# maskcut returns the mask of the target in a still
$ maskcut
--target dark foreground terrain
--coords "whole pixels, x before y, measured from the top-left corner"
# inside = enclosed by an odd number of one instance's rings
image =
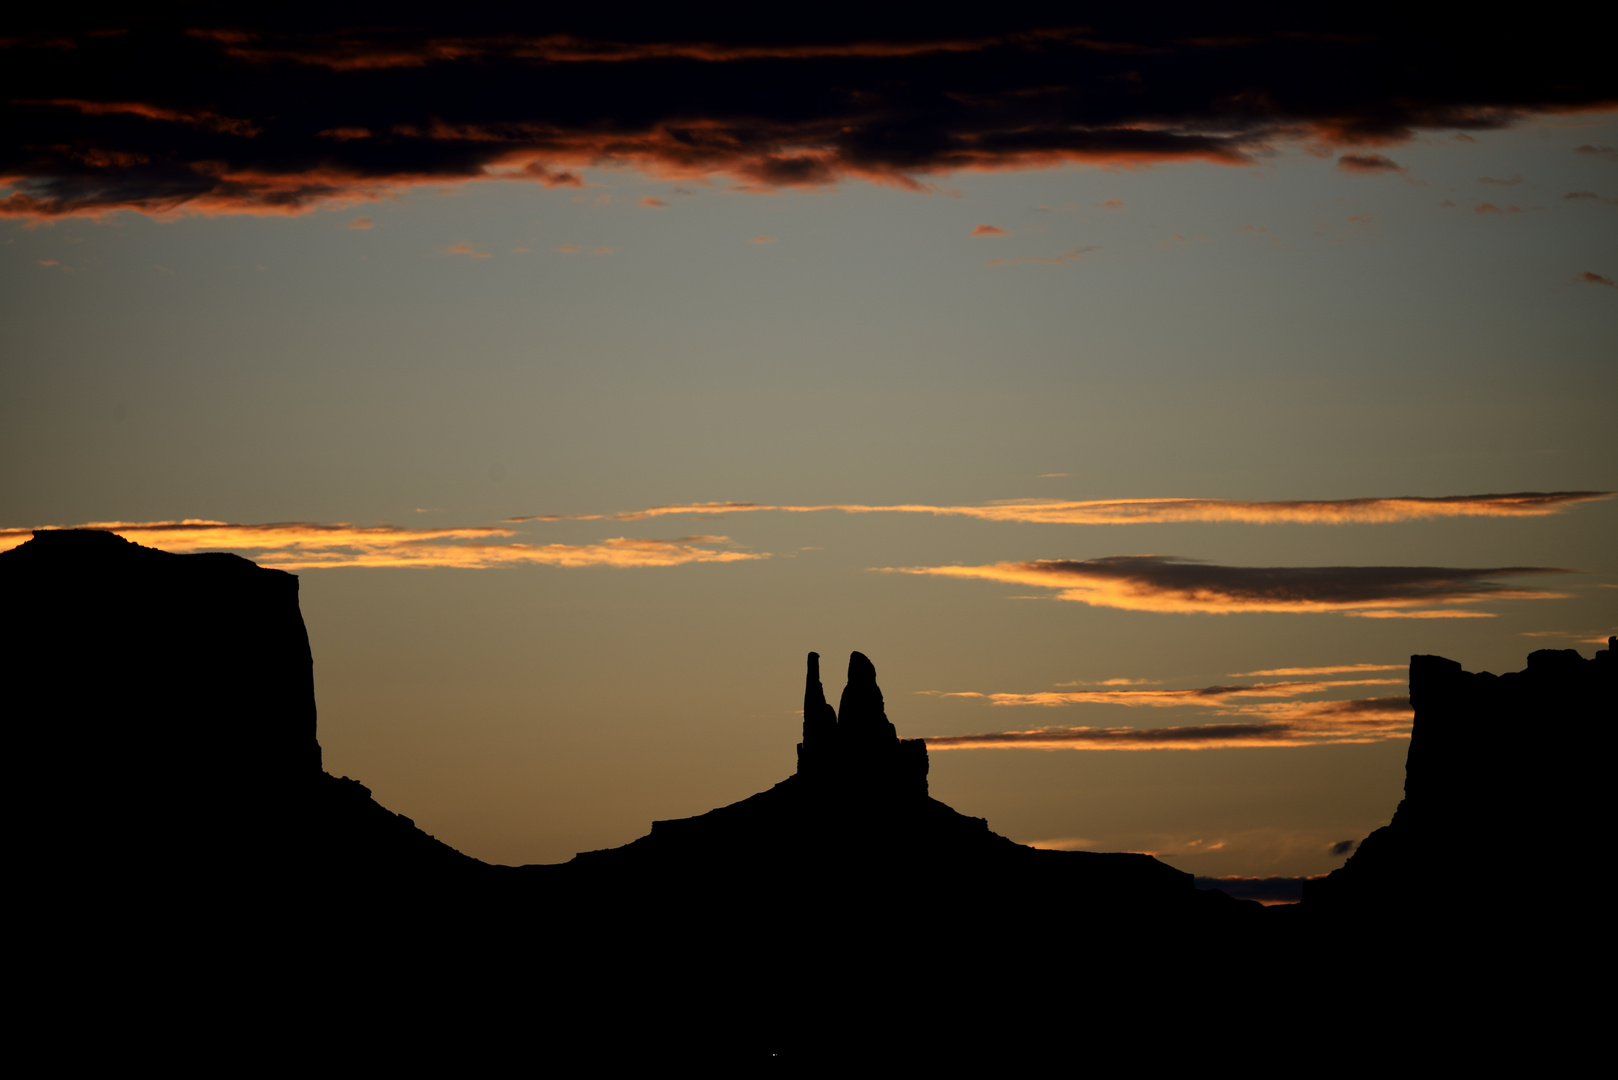
[[[552,866],[496,867],[458,853],[377,804],[360,782],[324,773],[316,734],[312,663],[293,576],[229,555],[171,555],[102,532],[61,529],[0,555],[11,772],[16,985],[23,987],[20,1026],[62,1061],[160,1061],[186,1069],[325,1061],[385,1070],[609,1070],[620,1064],[686,1063],[813,1071],[873,1064],[1032,1069],[1330,1068],[1337,1063],[1508,1064],[1555,1069],[1603,1026],[1604,992],[1583,989],[1607,955],[1605,886],[1599,884],[1618,652],[1536,651],[1522,673],[1471,675],[1443,657],[1413,656],[1409,678],[1416,716],[1403,803],[1340,871],[1307,886],[1303,904],[1268,909],[1193,886],[1192,878],[1145,855],[1042,851],[1018,845],[928,796],[925,744],[896,738],[870,660],[855,652],[837,710],[825,702],[816,655],[810,653],[798,771],[768,791],[692,819],[658,822],[640,841]]]

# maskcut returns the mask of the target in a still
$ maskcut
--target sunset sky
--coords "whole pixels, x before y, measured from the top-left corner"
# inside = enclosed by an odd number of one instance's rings
[[[839,18],[787,29],[708,15],[538,22],[451,15],[398,26],[363,6],[251,25],[225,7],[182,3],[142,22],[44,23],[6,30],[0,207],[6,332],[0,376],[0,549],[42,527],[98,525],[166,551],[228,550],[297,573],[312,646],[325,764],[461,851],[495,862],[555,862],[764,790],[793,771],[805,653],[820,651],[833,701],[851,649],[871,656],[900,736],[930,739],[932,794],[1025,844],[1150,852],[1202,876],[1326,873],[1397,805],[1410,726],[1403,673],[1411,653],[1441,653],[1472,670],[1515,671],[1534,648],[1597,649],[1618,617],[1618,78],[1580,34],[1435,26],[1394,17],[1176,12],[1155,23],[1036,6],[916,24]],[[1526,716],[1520,738],[1563,737]]]

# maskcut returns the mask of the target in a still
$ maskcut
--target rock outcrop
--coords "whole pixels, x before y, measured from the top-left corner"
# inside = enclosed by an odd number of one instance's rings
[[[1458,910],[1561,903],[1556,891],[1522,893],[1495,887],[1489,870],[1509,861],[1518,873],[1530,866],[1561,873],[1598,850],[1606,838],[1606,786],[1614,717],[1618,715],[1618,640],[1609,637],[1608,648],[1588,660],[1575,650],[1540,650],[1529,654],[1525,670],[1498,676],[1488,672],[1468,673],[1455,661],[1430,655],[1412,655],[1408,679],[1415,720],[1407,756],[1405,794],[1389,824],[1370,835],[1340,870],[1304,886],[1304,906],[1316,912],[1399,918],[1455,914]]]
[[[650,834],[621,848],[583,853],[562,868],[561,880],[620,888],[652,876],[665,883],[678,879],[689,892],[726,891],[739,880],[768,882],[783,895],[799,896],[852,888],[886,896],[888,903],[942,905],[964,911],[986,902],[985,894],[1061,895],[1062,902],[1081,908],[1134,908],[1210,902],[1209,894],[1195,892],[1192,877],[1144,854],[1038,850],[1015,843],[991,831],[985,819],[965,816],[927,794],[928,757],[923,740],[901,740],[887,714],[873,663],[857,651],[850,656],[847,682],[835,713],[826,701],[819,675],[819,654],[809,652],[797,773],[756,796],[693,818],[654,822]]]
[[[1442,657],[1413,657],[1410,683],[1417,716],[1403,804],[1339,872],[1306,887],[1304,904],[1270,910],[1192,887],[1192,878],[1144,854],[1035,851],[930,797],[926,745],[897,737],[869,658],[854,652],[837,710],[826,701],[816,654],[809,654],[797,772],[764,792],[693,818],[658,822],[639,841],[551,866],[492,867],[454,851],[377,804],[361,784],[324,773],[316,738],[312,664],[293,577],[226,555],[170,555],[91,530],[46,532],[0,557],[13,827],[23,926],[42,957],[21,978],[40,1000],[68,1002],[73,1033],[102,1024],[119,1050],[191,1018],[168,1045],[207,1048],[205,1032],[241,1031],[227,1051],[351,1029],[350,1053],[418,1067],[427,1059],[465,1071],[469,1044],[504,1047],[488,1067],[532,1066],[535,1042],[580,1047],[592,1068],[607,1060],[773,1063],[780,1057],[827,1069],[858,1061],[1024,1070],[1092,1066],[1103,1044],[1206,1051],[1206,1032],[1232,1033],[1262,1012],[1265,1046],[1301,1058],[1319,1049],[1322,1017],[1355,1015],[1398,977],[1478,1022],[1425,1017],[1415,1037],[1452,1058],[1455,1045],[1487,1046],[1524,1012],[1497,1005],[1513,987],[1557,985],[1556,960],[1594,939],[1576,920],[1554,920],[1498,882],[1503,867],[1565,876],[1605,838],[1605,778],[1617,647],[1586,660],[1572,652],[1540,651],[1515,675],[1469,674]],[[1372,1024],[1353,1039],[1361,1057],[1406,1053],[1406,1031]],[[1531,977],[1500,981],[1505,940]],[[1353,947],[1352,960],[1315,979],[1326,958]],[[1544,926],[1567,926],[1559,947],[1543,949]],[[1280,974],[1309,993],[1274,995]],[[1551,1014],[1574,1015],[1579,1004],[1555,1001]]]
[[[228,893],[246,876],[257,890],[303,890],[441,876],[482,867],[375,803],[361,783],[324,773],[316,730],[312,656],[298,604],[298,578],[225,553],[180,555],[144,548],[102,530],[50,530],[0,556],[0,586],[7,601],[2,635],[14,775],[9,788],[27,850],[65,896],[91,895],[86,879],[117,879],[133,901],[160,909],[201,882]]]
[[[803,740],[798,746],[798,775],[809,784],[855,793],[873,790],[916,796],[927,795],[928,760],[923,740],[900,740],[887,715],[873,664],[862,652],[851,653],[847,681],[836,713],[826,701],[819,675],[819,653],[809,653],[803,711]]]

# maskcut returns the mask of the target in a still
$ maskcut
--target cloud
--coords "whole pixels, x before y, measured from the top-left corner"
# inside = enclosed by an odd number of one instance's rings
[[[1384,155],[1375,153],[1346,154],[1339,158],[1337,164],[1338,169],[1346,172],[1368,174],[1389,172],[1402,173],[1406,171],[1406,167],[1398,164]]]
[[[1336,842],[1332,844],[1329,850],[1330,854],[1337,857],[1345,856],[1352,852],[1356,846],[1356,841],[1350,839]]]
[[[1573,639],[1578,643],[1585,644],[1607,645],[1610,634],[1606,632],[1585,631],[1575,632],[1549,631],[1537,631],[1533,632],[1522,632],[1521,636],[1540,637],[1551,637]]]
[[[1369,664],[1352,664],[1317,667],[1299,667],[1271,669],[1242,673],[1233,673],[1231,677],[1278,677],[1323,675],[1404,670],[1406,665],[1402,664],[1385,665]]]
[[[1582,190],[1566,193],[1561,197],[1566,200],[1586,200],[1605,201],[1599,194],[1593,191]]]
[[[469,242],[456,242],[445,249],[446,253],[464,255],[474,258],[490,258],[490,253],[476,251]]]
[[[262,129],[247,120],[228,117],[206,109],[188,111],[145,102],[114,102],[64,98],[51,99],[12,99],[10,105],[50,109],[55,108],[75,111],[86,116],[101,117],[133,116],[148,120],[201,127],[220,134],[251,138],[261,133]],[[132,162],[143,155],[134,155],[128,159]]]
[[[1480,177],[1478,182],[1486,185],[1509,186],[1513,186],[1521,184],[1525,182],[1523,177],[1519,174],[1515,174],[1506,178]]]
[[[1196,877],[1193,884],[1199,889],[1218,889],[1237,899],[1255,901],[1265,906],[1300,903],[1302,899],[1304,884],[1309,881],[1316,880],[1323,875],[1307,877],[1246,877],[1242,876]]]
[[[754,244],[766,244],[775,242],[775,238],[767,235],[759,235],[750,238],[748,242]]]
[[[1096,842],[1085,838],[1073,837],[1064,837],[1044,840],[1029,841],[1026,846],[1046,850],[1076,851],[1090,849],[1097,846]]]
[[[1111,198],[1098,205],[1102,208],[1112,210],[1122,210],[1127,208],[1126,204],[1122,200],[1115,198]]]
[[[370,229],[374,227],[374,224],[370,218],[366,217],[359,217],[352,220],[347,227],[351,229]]]
[[[1003,236],[1007,234],[1005,229],[993,225],[985,224],[980,224],[975,226],[970,235],[976,237]]]
[[[1413,716],[1407,697],[1290,704],[1290,716],[1253,712],[1253,716],[1272,716],[1244,722],[1149,728],[1119,727],[1049,727],[1029,730],[924,737],[929,750],[1012,749],[1114,751],[1189,750],[1244,748],[1292,748],[1309,746],[1374,743],[1408,738]]]
[[[596,248],[592,251],[592,254],[600,256],[601,255],[609,255],[614,253],[614,248],[604,246]]]
[[[442,6],[393,21],[358,16],[349,6],[230,8],[168,4],[130,17],[125,35],[102,36],[90,11],[63,7],[39,14],[40,29],[7,39],[0,173],[10,187],[3,212],[38,217],[113,211],[295,213],[323,204],[382,198],[404,186],[498,179],[580,187],[583,168],[624,167],[673,181],[722,177],[749,189],[828,185],[853,178],[924,191],[930,176],[958,171],[1087,165],[1137,167],[1182,160],[1248,165],[1288,142],[1349,148],[1338,167],[1388,160],[1370,149],[1402,142],[1421,132],[1502,128],[1533,112],[1571,110],[1618,99],[1618,82],[1598,35],[1567,36],[1555,23],[1432,20],[1387,7],[1295,10],[1278,31],[1268,10],[1086,8],[1083,27],[1035,6],[935,11],[923,29],[901,13],[821,10],[793,21],[735,20],[727,10],[644,9],[627,19],[615,10],[533,5],[503,13],[496,26],[477,8]],[[1432,78],[1435,57],[1444,56],[1444,78]],[[72,48],[29,48],[49,40]]]
[[[1381,610],[1344,611],[1347,616],[1354,617],[1380,619],[1398,618],[1411,619],[1449,619],[1472,618],[1495,618],[1494,613],[1460,610],[1437,610],[1415,611]]]
[[[1608,160],[1618,160],[1618,148],[1585,144],[1575,148],[1574,152],[1582,155],[1598,157]]]
[[[422,529],[318,523],[236,524],[203,520],[140,523],[102,522],[75,527],[107,530],[139,544],[172,552],[229,551],[249,557],[261,565],[288,570],[352,567],[433,567],[475,569],[520,565],[546,565],[560,567],[665,567],[696,563],[750,561],[769,557],[765,554],[722,549],[730,542],[724,536],[689,536],[666,540],[619,538],[583,545],[520,543],[513,529],[493,527]],[[0,550],[8,550],[32,538],[32,529],[0,530]]]
[[[1231,567],[1157,555],[1127,555],[1084,560],[1041,560],[973,566],[882,568],[890,572],[987,580],[1059,590],[1058,598],[1102,607],[1171,613],[1298,612],[1354,613],[1356,609],[1390,609],[1487,600],[1556,598],[1562,594],[1505,585],[1494,578],[1571,572],[1549,567],[1460,568],[1375,566],[1305,567]]]
[[[1095,682],[1077,681],[1055,684],[1061,686],[1123,686],[1146,685],[1154,680],[1122,678],[1113,678]]]
[[[652,208],[663,208],[669,205],[665,200],[651,196],[644,196],[639,201],[641,206]]]
[[[1093,245],[1075,248],[1054,257],[1043,257],[1023,256],[988,260],[986,266],[997,266],[1030,263],[1062,266],[1070,262],[1082,262],[1082,254],[1100,249]]]
[[[561,253],[573,254],[579,251],[578,247],[572,244],[565,244],[557,247],[557,251]]]
[[[1254,502],[1237,500],[1185,498],[1096,500],[1082,501],[1039,499],[1004,500],[976,506],[916,504],[871,505],[859,504],[788,505],[741,502],[717,502],[662,506],[614,514],[586,515],[532,515],[507,519],[508,524],[536,520],[603,520],[626,521],[674,515],[715,516],[732,513],[781,512],[909,513],[968,517],[991,521],[1047,524],[1108,525],[1210,522],[1261,524],[1356,524],[1389,523],[1455,517],[1540,517],[1555,514],[1577,504],[1613,498],[1612,491],[1541,492],[1457,496]]]
[[[1482,215],[1494,214],[1501,215],[1521,213],[1521,208],[1514,205],[1509,205],[1502,207],[1486,202],[1482,202],[1473,207],[1475,213]]]
[[[972,698],[985,700],[996,706],[1060,707],[1078,704],[1109,704],[1130,707],[1179,707],[1189,705],[1228,705],[1231,698],[1294,698],[1309,694],[1327,692],[1344,687],[1373,685],[1378,686],[1402,685],[1405,679],[1374,679],[1261,683],[1244,686],[1213,686],[1193,689],[1050,691],[1023,693],[1001,693],[922,691],[918,693],[945,698]],[[1255,706],[1243,705],[1240,710],[1249,710]]]
[[[1579,276],[1579,280],[1586,283],[1614,287],[1615,283],[1613,279],[1604,275],[1591,271],[1584,271]]]

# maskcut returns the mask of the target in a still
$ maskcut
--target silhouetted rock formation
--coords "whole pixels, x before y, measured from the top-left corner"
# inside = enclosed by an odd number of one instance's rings
[[[1318,912],[1405,917],[1457,913],[1458,909],[1560,902],[1561,898],[1527,897],[1476,885],[1481,872],[1506,854],[1544,866],[1569,867],[1604,843],[1611,725],[1618,708],[1618,640],[1609,637],[1609,647],[1588,660],[1575,650],[1539,650],[1530,654],[1524,671],[1500,675],[1465,672],[1459,663],[1438,656],[1412,655],[1409,672],[1410,697],[1416,715],[1406,765],[1405,795],[1389,824],[1370,835],[1341,869],[1304,887],[1304,906]]]
[[[14,761],[29,764],[14,775],[11,795],[35,823],[24,840],[69,894],[85,876],[115,873],[135,895],[159,907],[203,878],[217,885],[231,875],[251,875],[266,889],[326,887],[337,881],[364,882],[482,867],[383,808],[356,781],[331,777],[322,771],[310,649],[297,601],[298,578],[228,554],[178,555],[145,548],[102,530],[49,530],[0,556],[0,586],[8,602],[3,630]]]
[[[804,739],[798,748],[799,772],[765,792],[694,818],[654,822],[650,834],[624,847],[584,853],[563,867],[565,880],[625,887],[629,882],[654,877],[665,883],[678,879],[687,892],[725,891],[739,879],[770,882],[774,890],[793,897],[851,888],[957,909],[984,902],[984,893],[1055,893],[1069,906],[1118,908],[1218,902],[1193,889],[1193,877],[1143,854],[1052,851],[1025,847],[990,831],[984,819],[965,816],[927,795],[927,751],[923,740],[900,740],[887,715],[873,664],[857,651],[850,656],[847,682],[836,714],[826,702],[819,676],[819,654],[809,653],[804,702]]]
[[[1492,1017],[1502,927],[1539,925],[1510,921],[1509,898],[1493,904],[1488,952],[1473,949],[1483,924],[1465,920],[1448,953],[1431,946],[1432,916],[1476,906],[1502,853],[1565,873],[1605,830],[1606,728],[1613,711],[1614,648],[1587,662],[1573,652],[1535,652],[1525,672],[1495,678],[1435,657],[1413,657],[1410,682],[1417,715],[1403,804],[1342,870],[1307,887],[1305,904],[1271,909],[1192,887],[1192,878],[1145,855],[1032,850],[929,797],[926,745],[896,737],[870,660],[854,652],[837,712],[828,705],[810,653],[797,772],[765,792],[696,817],[659,823],[634,843],[549,866],[492,867],[451,850],[320,766],[309,643],[297,607],[297,578],[227,555],[176,555],[144,549],[105,532],[48,531],[0,557],[14,834],[20,836],[22,917],[43,958],[20,981],[120,1048],[170,1028],[179,1013],[191,1023],[165,1046],[206,1047],[207,1032],[234,1032],[228,1053],[345,1028],[351,1052],[418,1065],[435,1049],[463,1072],[469,1044],[504,1046],[503,1058],[530,1066],[536,1040],[584,1047],[592,1065],[627,1059],[768,1062],[777,1056],[834,1068],[855,1060],[1005,1067],[1090,1062],[1107,1041],[1202,1048],[1202,1031],[1252,1024],[1251,1002],[1262,1002],[1266,1045],[1313,1051],[1323,1017],[1362,1009],[1393,971]],[[1426,1017],[1416,1037],[1448,1047],[1473,1036]],[[1292,983],[1310,963],[1309,993],[1273,1003],[1277,973]],[[1321,958],[1354,943],[1354,962],[1319,976]],[[1250,992],[1208,993],[1195,986],[1196,973]],[[1357,1049],[1389,1046],[1375,1030],[1356,1034]],[[1075,1017],[1092,1037],[1075,1050]]]
[[[899,740],[893,724],[887,719],[881,691],[877,684],[874,666],[861,652],[851,653],[847,682],[836,714],[826,702],[819,676],[819,653],[809,653],[804,702],[803,742],[798,745],[798,774],[805,782],[845,791],[852,795],[867,789],[926,796],[928,764],[925,742],[921,740]]]

